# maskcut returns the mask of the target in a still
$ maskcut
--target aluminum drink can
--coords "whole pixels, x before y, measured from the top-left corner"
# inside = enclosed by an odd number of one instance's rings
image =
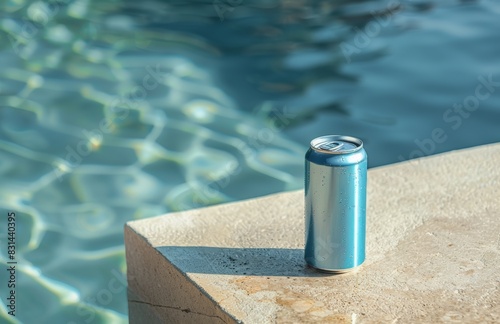
[[[313,139],[305,156],[305,261],[311,266],[320,270],[337,273],[347,272],[361,265],[365,259],[366,211],[367,155],[363,147],[362,141],[354,137],[338,135],[327,135]]]

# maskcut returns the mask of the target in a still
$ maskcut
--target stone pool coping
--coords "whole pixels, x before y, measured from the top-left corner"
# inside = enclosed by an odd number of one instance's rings
[[[303,191],[296,191],[128,222],[125,227],[125,239],[129,289],[129,317],[131,323],[329,323],[339,322],[358,323],[387,322],[500,322],[500,143],[496,143],[370,169],[368,173],[367,260],[357,272],[340,275],[330,275],[319,273],[305,266],[303,259],[304,234]]]

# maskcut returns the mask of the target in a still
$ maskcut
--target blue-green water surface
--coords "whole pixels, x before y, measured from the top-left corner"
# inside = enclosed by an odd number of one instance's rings
[[[18,323],[127,323],[127,312],[123,226],[126,221],[283,191],[302,188],[304,155],[311,138],[327,134],[345,134],[363,138],[371,167],[500,140],[500,2],[491,0],[403,1],[200,0],[196,1],[69,0],[45,1],[7,0],[0,2],[0,266],[0,321]],[[7,281],[7,213],[16,212],[16,317],[9,316]]]

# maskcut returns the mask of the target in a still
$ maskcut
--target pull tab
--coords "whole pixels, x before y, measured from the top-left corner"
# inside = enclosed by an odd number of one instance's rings
[[[337,151],[341,149],[344,144],[344,143],[337,141],[331,141],[333,142],[325,143],[322,144],[318,147],[323,150],[333,151]]]

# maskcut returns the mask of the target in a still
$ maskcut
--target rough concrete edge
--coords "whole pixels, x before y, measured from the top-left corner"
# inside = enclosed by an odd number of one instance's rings
[[[234,201],[224,202],[212,205],[200,207],[195,208],[181,211],[174,211],[163,214],[156,216],[146,218],[127,221],[124,225],[134,228],[134,224],[146,221],[149,221],[162,218],[166,216],[170,217],[171,216],[190,214],[196,213],[199,214],[211,214],[211,211],[219,210],[223,206],[231,206],[243,204],[251,204],[253,201],[261,199],[270,199],[274,196],[279,196],[294,193],[302,192],[305,189],[297,189],[286,191],[282,191],[263,195]],[[148,239],[144,238],[146,241]]]
[[[125,224],[124,231],[126,252],[127,272],[127,281],[129,285],[128,294],[130,296],[131,286],[131,282],[137,281],[135,277],[131,277],[130,269],[129,265],[137,259],[137,254],[133,254],[133,250],[137,250],[138,245],[143,245],[148,249],[154,250],[154,253],[160,256],[159,260],[164,264],[165,269],[171,269],[178,276],[183,278],[190,286],[190,288],[202,295],[205,306],[214,310],[214,314],[207,314],[189,309],[184,309],[174,306],[170,307],[163,305],[155,305],[144,300],[144,293],[139,289],[133,291],[133,295],[142,300],[130,300],[128,297],[128,303],[132,302],[136,308],[158,309],[158,307],[173,310],[181,311],[183,317],[190,322],[183,321],[183,323],[200,323],[200,316],[204,323],[241,323],[241,321],[221,307],[206,291],[191,279],[148,242],[149,241],[127,224]],[[156,319],[160,322],[165,322],[162,314],[154,310],[155,316],[150,316],[151,319]],[[146,281],[152,267],[149,267],[141,272],[141,277]],[[188,291],[183,284],[184,289],[179,290],[181,294],[185,294],[185,298],[192,299],[192,295]],[[208,320],[206,317],[213,318],[213,320]],[[129,316],[132,315],[129,308]],[[194,319],[191,317],[198,317],[198,319]],[[188,318],[188,313],[191,318]]]
[[[384,165],[373,167],[368,169],[368,174],[375,172],[382,172],[389,168],[396,167],[401,167],[407,164],[415,166],[415,164],[420,165],[422,162],[427,163],[434,159],[438,159],[444,156],[459,154],[476,150],[489,149],[500,145],[500,141],[491,143],[443,152],[414,159],[402,161]],[[227,206],[250,202],[257,199],[265,198],[280,195],[299,192],[305,190],[303,188],[287,191],[283,191],[234,201],[225,202],[213,205],[200,207],[181,211],[175,211],[160,215],[146,218],[147,219],[139,219],[127,221],[126,226],[143,221],[161,218],[168,215],[169,216],[190,213],[198,213],[202,211],[205,213],[210,213],[210,211],[219,209],[222,205]]]
[[[470,153],[474,151],[488,150],[500,146],[500,142],[493,142],[491,143],[485,144],[447,151],[425,156],[419,158],[403,160],[401,161],[369,168],[368,171],[373,170],[381,170],[393,167],[399,167],[408,164],[415,166],[416,164],[418,165],[423,162],[426,163],[430,163],[431,160],[436,159],[442,158],[443,156],[458,155],[456,154]]]

